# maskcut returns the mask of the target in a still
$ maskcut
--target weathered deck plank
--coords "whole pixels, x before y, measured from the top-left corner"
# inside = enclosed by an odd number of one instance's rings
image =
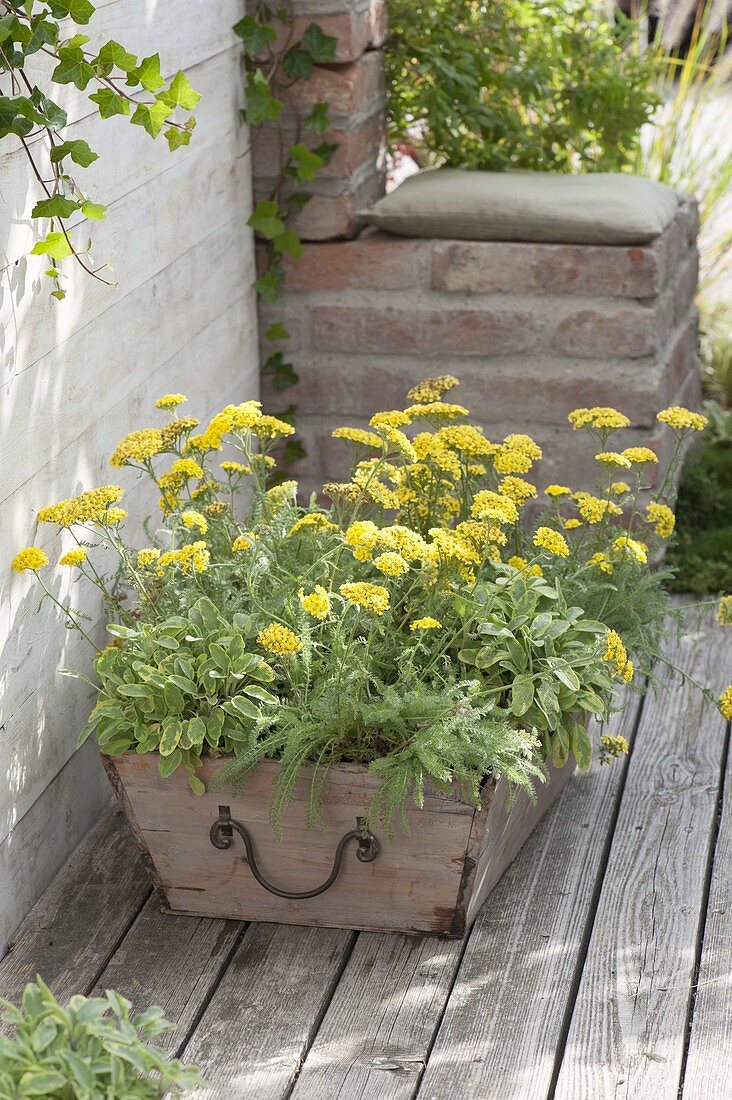
[[[683,1092],[683,1100],[728,1100],[732,1090],[732,754],[728,759],[721,819],[715,852],[693,1014]]]
[[[544,1100],[550,1093],[557,1049],[576,986],[576,970],[591,919],[593,895],[603,871],[606,843],[623,783],[624,761],[609,767],[595,763],[588,774],[576,776],[485,905],[475,924],[418,1095],[425,1100],[459,1095],[464,1100],[514,1096],[526,1100]],[[607,731],[622,734],[631,742],[641,703],[640,696],[628,694]]]
[[[88,992],[151,892],[151,886],[131,832],[121,813],[107,812],[90,832],[61,870],[20,927],[14,939],[14,944],[0,963],[0,994],[9,999],[18,999],[25,985],[39,973],[60,998],[67,998],[73,994]]]
[[[676,1097],[683,1056],[687,1017],[706,882],[710,838],[713,834],[725,736],[725,725],[714,705],[705,703],[695,688],[677,683],[667,691],[646,698],[580,985],[556,1089],[556,1100],[653,1100]],[[668,655],[704,684],[716,685],[729,678],[721,666],[730,657],[708,623],[667,646]]]
[[[288,1096],[354,943],[355,933],[349,931],[266,924],[250,924],[242,941],[182,1057],[199,1064],[211,1088],[195,1093],[196,1100],[281,1100]]]

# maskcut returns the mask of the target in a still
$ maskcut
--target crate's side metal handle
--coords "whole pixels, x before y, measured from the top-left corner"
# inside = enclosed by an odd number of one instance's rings
[[[330,876],[319,886],[311,890],[298,892],[282,889],[269,882],[262,874],[256,861],[252,839],[247,829],[242,823],[232,819],[229,806],[219,806],[219,816],[210,829],[210,841],[218,849],[224,850],[231,847],[234,831],[240,835],[246,848],[246,860],[255,878],[265,890],[284,899],[299,900],[315,897],[325,892],[334,884],[340,873],[343,854],[346,847],[353,838],[357,841],[356,857],[360,862],[369,863],[377,859],[380,849],[379,841],[366,827],[364,817],[357,817],[357,827],[344,835],[338,843]]]

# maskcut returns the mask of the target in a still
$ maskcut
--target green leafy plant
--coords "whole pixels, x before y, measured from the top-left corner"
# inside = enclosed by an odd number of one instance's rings
[[[408,142],[422,163],[497,170],[513,168],[565,171],[615,171],[627,167],[635,156],[642,124],[648,120],[659,98],[652,85],[653,61],[638,49],[624,24],[614,25],[594,0],[576,0],[550,5],[537,0],[500,0],[494,3],[475,3],[471,0],[389,0],[390,32],[386,48],[390,136],[392,145]]]
[[[80,745],[95,729],[98,743],[107,755],[117,755],[130,750],[160,753],[160,774],[165,778],[182,765],[187,771],[192,789],[201,794],[203,785],[195,773],[205,749],[240,754],[256,737],[264,718],[263,711],[278,701],[263,685],[274,679],[274,672],[261,655],[247,651],[245,641],[248,616],[239,614],[229,623],[209,600],[201,598],[182,616],[167,618],[156,624],[141,624],[135,628],[113,623],[107,628],[119,641],[101,652],[94,663],[101,687],[89,724],[80,736]]]
[[[48,233],[32,247],[32,254],[47,256],[51,264],[46,273],[55,285],[51,295],[60,300],[66,295],[61,285],[61,262],[71,257],[89,274],[102,279],[89,257],[90,244],[81,249],[72,238],[73,222],[104,219],[107,207],[87,194],[77,180],[78,172],[98,159],[98,155],[83,138],[65,139],[63,132],[68,122],[67,113],[54,97],[65,86],[73,86],[82,91],[101,118],[124,117],[156,139],[162,132],[171,150],[189,144],[195,119],[192,113],[200,97],[180,70],[167,81],[162,75],[159,53],[139,59],[114,39],[106,42],[97,50],[88,50],[89,36],[77,32],[66,38],[70,23],[85,28],[96,12],[91,0],[31,0],[25,3],[0,0],[0,73],[8,77],[6,94],[0,95],[0,140],[16,138],[26,153],[34,176],[45,194],[32,209],[31,218],[49,225]],[[52,60],[53,67],[45,82],[36,84],[29,60],[39,54]],[[181,111],[189,117],[179,120]]]
[[[63,1007],[40,978],[26,985],[19,1008],[4,1000],[0,1001],[0,1014],[8,1034],[0,1034],[0,1099],[41,1098],[45,1100],[90,1100],[97,1097],[107,1100],[159,1100],[165,1095],[172,1096],[204,1084],[197,1069],[165,1057],[164,1053],[149,1042],[174,1027],[164,1017],[162,1009],[154,1007],[131,1016],[132,1004],[114,991],[109,989],[103,997],[74,996]]]

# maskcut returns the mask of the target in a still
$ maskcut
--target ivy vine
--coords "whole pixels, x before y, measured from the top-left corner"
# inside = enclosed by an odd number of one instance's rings
[[[311,78],[316,64],[334,62],[337,38],[325,34],[317,23],[308,24],[301,38],[295,40],[292,3],[273,8],[257,0],[252,11],[235,25],[234,30],[241,40],[244,52],[246,104],[242,117],[251,129],[267,125],[274,128],[278,136],[279,168],[268,194],[257,202],[247,224],[266,242],[266,264],[253,286],[262,302],[271,303],[277,300],[284,277],[283,257],[299,258],[306,249],[292,222],[313,196],[298,185],[311,183],[316,175],[331,159],[338,145],[321,140],[311,146],[305,138],[321,137],[330,126],[328,102],[317,102],[307,115],[295,110],[292,119],[282,119],[288,91],[300,82]],[[281,322],[274,322],[264,334],[272,349],[262,365],[262,374],[271,375],[274,389],[284,391],[297,384],[298,376],[281,345],[290,338],[286,328]],[[304,457],[306,452],[298,440],[288,440],[283,447],[282,464],[286,466]],[[292,423],[297,407],[291,404],[278,414]],[[294,141],[285,134],[285,121],[294,128]]]
[[[142,127],[154,140],[162,131],[171,151],[189,144],[196,119],[192,114],[200,97],[180,70],[169,80],[163,79],[159,53],[139,59],[116,40],[106,41],[98,51],[88,50],[89,36],[68,31],[88,24],[97,10],[90,0],[52,0],[15,2],[0,0],[0,74],[9,76],[9,94],[0,94],[0,139],[17,138],[44,193],[31,212],[33,220],[50,222],[47,233],[32,247],[31,255],[46,255],[51,262],[46,274],[54,283],[53,298],[64,299],[60,262],[71,257],[90,275],[110,285],[99,273],[107,266],[94,267],[90,255],[91,241],[81,248],[74,242],[69,220],[75,216],[93,221],[104,219],[107,207],[91,198],[77,181],[78,169],[88,168],[99,156],[83,138],[65,139],[61,134],[68,121],[67,113],[55,99],[53,86],[72,85],[84,93],[93,86],[87,97],[101,118],[128,117],[130,124]],[[28,59],[35,55],[51,58],[54,68],[38,85],[29,74]],[[184,119],[173,117],[179,110],[189,115]],[[42,72],[44,65],[35,63],[34,72]]]

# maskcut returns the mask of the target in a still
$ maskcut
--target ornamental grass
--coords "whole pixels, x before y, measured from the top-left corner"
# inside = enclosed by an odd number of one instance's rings
[[[163,778],[184,767],[195,793],[205,789],[199,773],[203,757],[226,755],[220,784],[240,786],[264,758],[281,761],[271,803],[276,828],[303,766],[311,768],[310,822],[318,822],[324,780],[331,765],[344,761],[363,765],[380,779],[368,816],[388,829],[412,797],[421,806],[427,783],[477,803],[485,776],[506,777],[512,790],[534,791],[550,761],[559,768],[572,759],[585,770],[596,750],[604,762],[628,750],[623,738],[600,733],[596,747],[587,731],[590,718],[608,719],[616,684],[643,684],[659,660],[664,619],[669,613],[663,571],[648,568],[674,529],[673,484],[686,438],[706,426],[703,415],[676,407],[660,411],[657,419],[676,435],[676,451],[661,485],[651,491],[648,475],[658,458],[648,447],[615,448],[611,440],[630,420],[612,407],[581,408],[569,413],[569,430],[588,432],[595,446],[598,485],[592,493],[555,483],[542,492],[529,479],[543,452],[531,436],[515,433],[491,442],[462,405],[442,400],[458,379],[443,376],[421,382],[407,396],[406,408],[377,413],[366,429],[343,427],[332,433],[351,451],[351,475],[303,503],[294,481],[278,480],[273,451],[293,427],[262,412],[258,401],[228,406],[203,427],[195,417],[179,417],[183,394],[164,395],[154,404],[169,423],[134,431],[118,443],[110,463],[150,479],[159,495],[159,515],[145,524],[150,543],[134,547],[126,537],[121,486],[107,485],[41,509],[39,520],[57,527],[68,547],[59,560],[83,582],[98,585],[110,610],[111,643],[94,657],[96,702],[80,743],[93,731],[104,754],[156,752]],[[71,627],[86,632],[80,615],[57,599],[45,581],[46,551],[28,546],[12,562],[18,572],[32,572]],[[732,685],[716,701],[726,718],[732,713]],[[732,623],[728,596],[717,614],[721,625]],[[110,550],[118,565],[109,572]]]

